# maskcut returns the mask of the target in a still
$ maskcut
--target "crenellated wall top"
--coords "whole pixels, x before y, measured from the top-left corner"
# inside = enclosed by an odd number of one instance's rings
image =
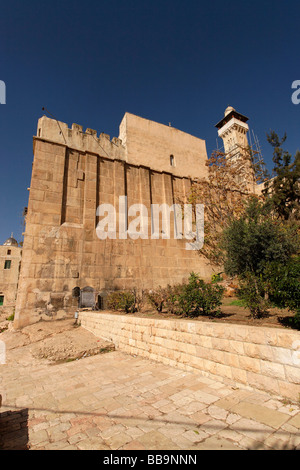
[[[125,148],[122,143],[121,139],[114,137],[111,140],[109,135],[101,132],[98,137],[96,130],[88,128],[83,132],[83,126],[73,123],[70,129],[67,124],[50,118],[44,115],[38,120],[37,133],[36,138],[60,144],[79,151],[95,153],[103,156],[115,159],[125,159]]]

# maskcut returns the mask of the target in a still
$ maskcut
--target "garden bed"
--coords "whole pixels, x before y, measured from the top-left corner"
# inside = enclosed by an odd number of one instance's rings
[[[293,317],[292,313],[286,309],[271,308],[268,314],[262,318],[258,319],[251,317],[249,309],[245,308],[240,305],[240,301],[235,297],[223,299],[221,310],[221,315],[217,316],[211,315],[202,315],[192,318],[184,316],[180,316],[169,313],[165,310],[158,312],[150,306],[144,306],[140,312],[126,314],[146,318],[169,319],[177,319],[199,321],[213,321],[219,323],[225,323],[246,325],[255,326],[263,326],[279,328],[292,328],[293,322],[292,324]],[[124,311],[109,311],[110,313],[124,315]]]

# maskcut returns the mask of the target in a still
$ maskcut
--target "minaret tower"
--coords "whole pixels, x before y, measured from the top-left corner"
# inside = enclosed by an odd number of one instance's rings
[[[228,106],[225,112],[224,118],[215,126],[218,130],[218,136],[222,138],[224,145],[224,151],[226,156],[233,158],[237,158],[240,156],[240,152],[244,151],[248,148],[248,144],[247,133],[249,129],[247,122],[248,118],[239,113],[232,107]]]
[[[250,158],[249,145],[247,137],[247,132],[249,131],[249,127],[247,123],[248,119],[247,117],[239,113],[232,107],[228,106],[226,110],[223,119],[215,126],[218,130],[218,136],[222,138],[224,146],[224,150],[225,156],[233,162],[242,163],[243,170],[239,177],[239,181],[243,180],[249,191],[254,191],[255,177]]]

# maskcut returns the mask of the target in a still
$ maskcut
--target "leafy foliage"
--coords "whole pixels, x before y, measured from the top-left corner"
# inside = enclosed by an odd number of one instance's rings
[[[248,272],[240,279],[239,288],[237,294],[238,298],[242,300],[244,304],[244,306],[248,307],[253,318],[260,318],[267,314],[270,304],[266,296],[266,287],[262,277],[257,277],[252,273]]]
[[[191,273],[187,284],[180,284],[168,287],[164,289],[160,288],[151,292],[150,296],[148,295],[150,302],[157,310],[161,312],[164,305],[168,313],[193,317],[198,316],[202,314],[207,315],[216,315],[220,312],[221,300],[224,292],[224,288],[215,284],[205,283],[196,273]]]
[[[282,146],[286,139],[286,135],[280,140],[277,134],[273,131],[271,132],[267,137],[268,141],[274,149],[273,156],[274,167],[273,172],[273,177],[266,185],[265,194],[269,196],[271,200],[273,208],[279,217],[285,220],[293,219],[300,220],[300,152],[297,151],[294,159],[291,154],[283,149]]]
[[[183,294],[185,286],[184,284],[179,284],[171,286],[169,285],[166,290],[167,295],[165,303],[167,311],[172,314],[179,315],[183,314],[180,308],[180,301],[181,297]]]
[[[119,292],[114,292],[108,295],[107,300],[107,305],[108,309],[125,311],[125,313],[134,313],[136,310],[136,299],[134,293],[129,291],[121,291]]]
[[[252,316],[259,317],[265,314],[270,304],[268,298],[278,306],[286,307],[295,312],[295,317],[300,319],[299,304],[299,279],[298,272],[299,258],[293,258],[299,251],[300,191],[300,152],[298,151],[294,158],[282,148],[287,136],[280,140],[273,130],[267,137],[274,150],[273,155],[274,168],[271,178],[264,164],[251,148],[242,148],[235,159],[215,151],[208,160],[208,178],[198,180],[193,184],[188,202],[193,204],[202,203],[205,207],[205,229],[204,246],[200,251],[209,261],[218,266],[224,266],[225,273],[231,276],[237,276],[239,280],[239,297],[249,308]],[[181,305],[189,312],[193,310],[193,297],[196,293],[192,290]],[[255,185],[264,183],[264,189],[259,197],[256,193]]]
[[[244,211],[245,204],[254,193],[254,187],[255,183],[265,181],[266,173],[263,163],[255,161],[254,156],[249,147],[241,150],[239,159],[233,159],[227,158],[225,154],[219,151],[213,153],[207,161],[208,171],[208,177],[196,180],[192,185],[189,197],[188,202],[192,204],[204,204],[205,208],[204,241],[204,245],[200,253],[216,265],[222,265],[224,258],[224,253],[220,245],[220,238],[222,231],[228,227],[228,225],[233,218],[238,218]]]
[[[300,256],[293,257],[287,265],[283,265],[279,263],[273,263],[268,266],[265,274],[268,281],[269,296],[272,303],[281,308],[287,308],[295,314],[295,318],[294,321],[297,327],[300,327]]]
[[[265,203],[254,198],[250,200],[243,215],[239,218],[232,221],[228,228],[223,233],[222,243],[226,254],[224,266],[226,273],[232,276],[238,276],[240,287],[238,293],[239,298],[244,300],[253,317],[261,317],[266,313],[270,305],[267,299],[272,294],[282,306],[291,306],[296,296],[299,303],[299,292],[289,276],[292,272],[290,268],[292,257],[299,252],[299,238],[297,225],[281,221],[274,217],[270,209],[269,200]]]
[[[248,273],[255,275],[263,275],[267,264],[271,262],[277,262],[285,265],[290,259],[291,255],[296,254],[299,248],[299,240],[296,226],[284,224],[274,219],[268,205],[252,197],[246,207],[244,214],[239,218],[232,220],[228,228],[223,232],[222,241],[222,245],[226,253],[224,267],[226,273],[232,276],[238,275],[242,277]]]
[[[181,294],[178,299],[178,305],[179,309],[185,316],[196,317],[202,314],[205,315],[217,315],[221,313],[219,307],[221,306],[224,289],[221,285],[206,283],[196,273],[191,273],[188,284],[184,286]]]

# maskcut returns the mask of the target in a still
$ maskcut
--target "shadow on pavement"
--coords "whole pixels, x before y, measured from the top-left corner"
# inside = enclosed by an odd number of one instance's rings
[[[28,441],[28,409],[23,409],[18,411],[7,411],[0,413],[0,450],[29,450]]]

